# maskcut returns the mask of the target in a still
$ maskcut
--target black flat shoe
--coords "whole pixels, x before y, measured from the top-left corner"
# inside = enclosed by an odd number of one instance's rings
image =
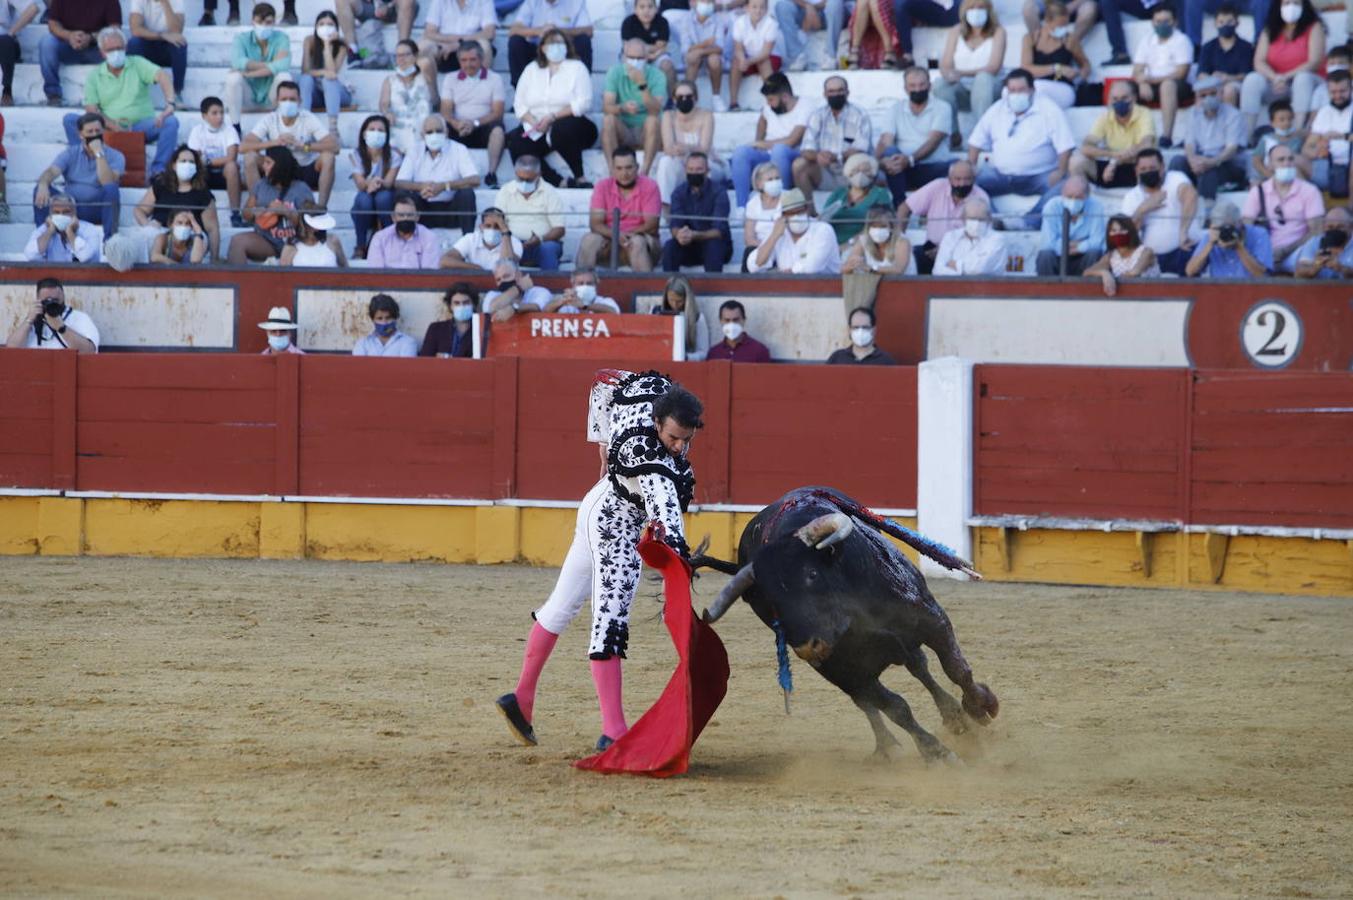
[[[216,25],[214,13],[210,11],[205,11],[198,22],[198,27],[213,27]]]
[[[531,725],[524,716],[519,706],[515,693],[508,693],[497,699],[496,704],[506,720],[513,735],[523,744],[529,746],[536,746],[538,742]]]
[[[606,750],[615,743],[615,740],[603,734],[598,739],[595,746],[596,752],[602,752]]]

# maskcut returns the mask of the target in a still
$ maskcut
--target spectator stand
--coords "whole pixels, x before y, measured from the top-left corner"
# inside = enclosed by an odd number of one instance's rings
[[[17,106],[4,109],[10,146],[23,146],[26,152],[10,154],[9,189],[13,219],[0,227],[0,259],[17,259],[32,227],[31,191],[38,176],[64,144],[60,117],[78,106],[89,66],[65,66],[61,73],[66,109],[44,107],[36,49],[47,28],[33,23],[19,34],[24,60],[17,67],[14,90]],[[200,118],[195,106],[204,96],[221,93],[235,27],[192,28],[201,13],[200,0],[188,0],[185,9],[189,55],[185,107],[178,111],[182,134],[187,134]],[[341,221],[336,232],[351,255],[353,236],[347,214],[353,199],[347,150],[355,144],[362,119],[377,108],[381,85],[389,70],[347,68],[343,79],[353,88],[353,103],[340,115],[339,130],[342,145],[330,208]],[[592,119],[600,124],[600,98],[607,64],[620,56],[619,25],[626,11],[623,0],[588,0],[595,28]],[[868,111],[878,132],[884,124],[884,116],[898,95],[898,73],[878,70],[845,72],[851,87],[851,101]],[[746,112],[716,113],[715,150],[724,157],[754,128],[760,105],[760,78],[745,78],[739,99]],[[565,211],[570,223],[564,249],[564,259],[571,261],[586,225],[590,191],[564,190]],[[1100,65],[1110,54],[1105,28],[1097,23],[1083,44],[1087,56],[1095,67],[1091,81],[1130,76],[1130,67]],[[1024,27],[1018,3],[1002,0],[996,11],[1008,34],[1005,70],[1018,65]],[[1032,274],[1038,239],[1037,232],[1009,232],[1010,272]],[[913,33],[917,62],[930,67],[935,78],[946,30],[918,27]],[[297,56],[317,13],[332,6],[322,0],[299,0],[297,10],[301,24],[287,29]],[[822,84],[832,70],[793,73],[791,77],[797,94],[811,103],[820,103]],[[1083,136],[1104,108],[1097,106],[1068,109],[1073,135]],[[1032,206],[1035,198],[1003,197],[995,201],[997,218],[1015,218]],[[1322,12],[1332,46],[1347,40],[1345,14],[1341,9]],[[494,70],[507,73],[507,23],[502,22],[495,41]],[[589,181],[606,177],[606,165],[599,148],[584,154]],[[142,191],[138,187],[123,187],[121,225],[133,226],[132,210]],[[736,271],[742,256],[740,209],[732,213],[734,252],[726,271]],[[1125,25],[1129,50],[1150,33],[1150,23],[1129,18]],[[1094,189],[1110,214],[1117,211],[1120,191]],[[821,32],[810,35],[810,58],[824,59]],[[1176,149],[1187,139],[1187,116],[1181,116],[1173,134]],[[478,209],[491,205],[495,191],[484,187],[475,193]],[[702,107],[711,105],[711,91],[706,75],[698,79]],[[1243,15],[1238,31],[1245,39],[1253,39],[1254,24]],[[497,174],[502,183],[511,179],[511,165],[505,154]],[[387,50],[393,51],[397,32],[392,24],[383,29]],[[971,114],[960,113],[960,132],[967,134],[974,123]],[[222,217],[222,247],[237,232]],[[249,129],[262,113],[245,113],[241,127]],[[509,87],[507,128],[515,127]],[[485,150],[470,151],[481,167],[486,164]],[[1214,36],[1209,16],[1204,22],[1204,41]],[[218,210],[228,209],[224,191],[217,193]],[[909,235],[918,247],[924,237],[915,227]],[[422,33],[421,12],[413,33]],[[1229,195],[1239,206],[1244,195]],[[1179,150],[1167,151],[1167,161]]]

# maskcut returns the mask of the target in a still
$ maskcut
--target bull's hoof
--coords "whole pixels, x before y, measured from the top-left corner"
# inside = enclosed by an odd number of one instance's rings
[[[893,765],[897,761],[890,748],[880,746],[873,753],[866,757],[864,761],[866,765],[882,767]]]
[[[943,752],[937,756],[925,758],[925,762],[928,767],[931,767],[942,764],[952,768],[962,768],[966,766],[961,758],[951,750],[945,748]]]
[[[999,709],[999,702],[994,693],[985,684],[976,684],[971,692],[964,695],[962,701],[963,709],[972,720],[978,724],[984,726],[997,716]]]

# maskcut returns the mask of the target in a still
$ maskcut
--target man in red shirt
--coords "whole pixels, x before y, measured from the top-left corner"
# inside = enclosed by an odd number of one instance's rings
[[[40,66],[44,84],[43,88],[49,106],[61,106],[62,92],[60,81],[60,66],[73,64],[96,65],[104,61],[96,39],[101,28],[110,26],[121,27],[122,13],[119,0],[48,0],[48,34],[42,37],[39,48]]]
[[[612,153],[611,164],[612,176],[597,183],[591,199],[589,232],[581,238],[575,266],[580,269],[596,269],[599,259],[608,261],[611,242],[612,211],[618,209],[620,214],[618,263],[630,265],[637,272],[652,271],[659,256],[658,234],[661,198],[657,183],[649,177],[639,174],[635,151],[628,148],[619,148]]]
[[[710,347],[707,360],[729,360],[738,362],[770,363],[771,358],[767,347],[745,333],[746,312],[744,307],[738,300],[727,300],[720,306],[719,317],[724,340]]]

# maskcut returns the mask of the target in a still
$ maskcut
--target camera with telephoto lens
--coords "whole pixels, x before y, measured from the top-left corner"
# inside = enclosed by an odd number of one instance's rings
[[[1236,242],[1239,236],[1238,229],[1233,225],[1227,224],[1219,227],[1218,232],[1219,241],[1224,244],[1231,244]]]
[[[44,316],[58,317],[64,312],[65,308],[64,302],[58,299],[50,298],[44,298],[42,302]]]
[[[1324,232],[1320,241],[1320,249],[1326,251],[1338,249],[1343,247],[1347,244],[1349,237],[1348,233],[1341,229],[1331,229]]]

